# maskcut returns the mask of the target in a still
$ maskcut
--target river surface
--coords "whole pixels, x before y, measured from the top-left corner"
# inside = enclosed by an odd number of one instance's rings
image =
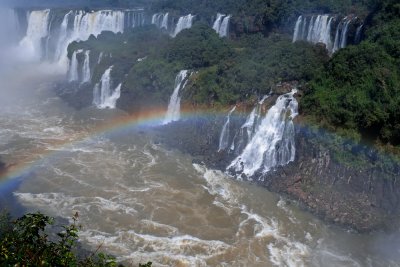
[[[89,249],[95,250],[101,244],[101,249],[116,256],[118,260],[128,265],[137,266],[139,262],[153,261],[154,266],[399,266],[399,235],[378,233],[370,234],[358,234],[323,223],[314,216],[301,210],[296,204],[256,186],[234,180],[223,173],[193,164],[190,156],[166,148],[154,141],[148,127],[130,127],[102,132],[97,131],[98,125],[121,115],[120,111],[88,109],[76,111],[66,105],[54,92],[55,81],[61,78],[57,73],[50,74],[46,66],[28,66],[1,77],[0,140],[0,157],[6,164],[13,164],[11,177],[1,181],[0,186],[22,177],[21,181],[11,189],[14,200],[27,211],[41,211],[49,215],[69,219],[77,212],[82,229],[80,236],[82,243]]]

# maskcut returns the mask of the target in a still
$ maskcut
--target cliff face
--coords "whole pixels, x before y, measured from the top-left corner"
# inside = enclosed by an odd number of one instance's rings
[[[396,180],[400,174],[398,166],[394,162],[386,169],[377,163],[386,159],[367,147],[359,148],[343,144],[342,159],[338,159],[336,148],[332,148],[332,137],[317,130],[312,130],[296,124],[296,158],[294,162],[270,172],[265,176],[257,175],[252,179],[255,183],[265,187],[274,192],[283,194],[296,201],[315,214],[327,221],[331,222],[363,232],[379,229],[384,226],[393,226],[394,219],[400,216],[400,187]],[[224,170],[236,156],[228,152],[217,152],[219,135],[224,121],[223,117],[199,118],[188,121],[176,122],[165,127],[158,135],[162,142],[169,146],[191,154],[197,163],[203,163],[212,168]],[[231,124],[233,132],[244,122],[236,117]]]
[[[318,131],[298,127],[296,135],[296,161],[269,174],[265,178],[265,185],[273,191],[284,193],[306,205],[312,211],[327,220],[362,231],[370,231],[392,223],[391,219],[400,215],[400,187],[396,181],[399,174],[398,166],[392,165],[390,169],[385,169],[377,165],[377,161],[384,161],[373,150],[365,151],[358,150],[354,147],[347,150],[343,147],[343,155],[350,154],[353,160],[338,160],[336,154],[322,138],[318,136]],[[354,160],[360,160],[359,166]]]

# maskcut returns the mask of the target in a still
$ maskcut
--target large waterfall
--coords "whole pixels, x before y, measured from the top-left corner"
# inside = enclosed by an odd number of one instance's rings
[[[192,26],[194,15],[189,14],[189,15],[184,16],[180,17],[178,21],[174,31],[172,35],[174,37],[180,32],[185,29],[188,29],[192,27]]]
[[[348,29],[351,22],[351,20],[346,17],[339,23],[339,24],[336,31],[334,45],[333,50],[332,52],[334,53],[340,49],[343,48],[345,48],[347,44],[347,41]]]
[[[332,22],[334,18],[327,15],[320,15],[316,16],[312,16],[309,22],[306,17],[300,16],[299,17],[296,23],[293,39],[293,43],[299,40],[304,40],[315,44],[318,43],[324,43],[328,51],[332,51],[332,42],[331,38]],[[306,28],[308,24],[308,29]]]
[[[111,73],[113,66],[110,66],[105,72],[102,76],[101,79],[100,83],[97,83],[94,88],[93,93],[93,103],[97,108],[102,109],[108,108],[113,109],[116,107],[116,103],[120,96],[122,84],[120,84],[113,90],[111,90],[112,84],[111,77]]]
[[[126,19],[125,26],[127,28],[133,28],[142,26],[146,24],[146,19],[145,15],[144,10],[140,9],[138,10],[129,10],[125,11],[125,21]]]
[[[163,29],[168,30],[168,25],[169,13],[157,13],[152,16],[152,18],[151,23],[155,25],[160,29]]]
[[[231,15],[226,15],[218,13],[217,16],[217,17],[213,25],[213,29],[218,33],[220,37],[224,37],[228,36],[229,24],[229,20],[230,22]]]
[[[258,171],[265,173],[278,166],[282,166],[287,164],[295,159],[295,151],[294,128],[293,119],[298,115],[298,103],[294,96],[297,91],[295,89],[290,93],[280,96],[277,100],[274,106],[270,108],[265,117],[261,122],[256,133],[239,156],[228,166],[227,170],[236,173],[242,173],[249,177],[253,176]]]
[[[225,149],[229,147],[230,129],[230,118],[232,114],[236,109],[236,106],[234,106],[230,111],[227,116],[226,122],[224,124],[221,133],[219,141],[219,147],[218,151],[226,150]]]
[[[293,37],[293,42],[301,40],[307,41],[315,44],[318,43],[324,43],[326,47],[330,54],[337,52],[338,50],[347,46],[347,41],[349,33],[349,28],[350,24],[354,21],[351,17],[345,17],[340,21],[335,17],[327,15],[319,15],[308,18],[304,16],[299,16],[296,22]],[[336,24],[336,29],[334,41],[332,43],[332,35],[333,37],[332,28],[333,30]]]
[[[26,36],[21,40],[20,45],[21,50],[28,53],[28,57],[36,59],[40,59],[43,55],[42,51],[42,38],[48,37],[49,31],[49,19],[50,9],[38,11],[32,11],[28,13],[28,25],[27,29]]]
[[[72,42],[77,40],[84,41],[88,39],[92,34],[97,36],[104,31],[110,31],[116,33],[124,31],[124,12],[120,11],[100,11],[89,13],[82,11],[73,11],[75,12],[70,12],[65,15],[62,25],[71,25],[71,28],[67,28],[66,34],[59,35],[62,39],[57,40],[58,47],[57,48],[60,54],[56,54],[54,59],[62,62],[62,61],[66,59],[68,45]]]
[[[177,76],[176,77],[175,81],[175,85],[173,93],[171,96],[167,112],[165,118],[163,122],[164,125],[174,121],[178,121],[180,118],[180,105],[181,99],[179,95],[180,90],[184,88],[187,84],[190,73],[188,70],[181,70]]]
[[[85,41],[92,35],[97,36],[104,31],[110,31],[115,33],[122,32],[128,27],[130,28],[145,25],[145,14],[143,10],[104,10],[89,12],[78,10],[70,11],[60,16],[60,12],[47,10],[39,10],[28,12],[27,19],[27,26],[26,35],[20,43],[21,50],[26,51],[36,59],[44,58],[54,62],[58,62],[61,66],[66,67],[68,63],[67,56],[67,48],[70,43],[74,41]]]
[[[82,83],[86,83],[91,81],[91,77],[90,62],[90,50],[86,50],[85,53],[84,61],[82,69]]]

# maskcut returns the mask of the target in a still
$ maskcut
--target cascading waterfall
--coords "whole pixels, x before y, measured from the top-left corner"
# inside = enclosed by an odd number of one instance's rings
[[[83,65],[82,70],[82,83],[86,83],[91,81],[91,77],[90,62],[90,50],[86,50],[88,51],[85,51],[85,56]]]
[[[60,62],[62,65],[65,60],[67,53],[67,48],[70,43],[77,40],[84,41],[88,39],[92,34],[98,36],[101,32],[106,31],[110,31],[116,33],[123,32],[124,28],[124,12],[120,11],[100,11],[89,13],[82,11],[77,11],[73,12],[69,12],[64,18],[67,22],[67,26],[69,21],[73,22],[72,26],[67,32],[66,36],[60,36],[63,38],[58,40],[58,46],[60,50],[60,54],[56,55],[55,60]]]
[[[97,36],[104,31],[110,31],[114,33],[123,32],[126,27],[137,27],[145,24],[145,14],[143,10],[103,10],[92,12],[87,12],[80,10],[69,11],[64,15],[62,20],[57,18],[58,14],[55,13],[50,16],[51,11],[48,9],[44,10],[33,11],[28,13],[27,22],[28,22],[26,35],[20,43],[22,49],[29,52],[36,59],[46,58],[53,62],[58,62],[61,67],[68,67],[67,48],[70,43],[74,41],[86,41],[92,35]],[[50,17],[53,18],[51,23]]]
[[[218,13],[217,16],[217,17],[213,25],[213,29],[218,33],[220,37],[224,37],[228,36],[229,23],[231,16],[232,15],[226,15]]]
[[[318,43],[324,43],[328,51],[332,53],[333,45],[331,37],[332,26],[334,18],[327,15],[320,15],[316,16],[312,16],[309,22],[308,22],[306,17],[300,16],[297,21],[295,26],[293,38],[293,42],[301,40],[307,41],[315,44]],[[306,29],[308,25],[308,30]]]
[[[125,12],[125,16],[126,20],[125,25],[126,28],[133,28],[142,26],[146,24],[145,15],[144,11],[141,9],[139,10],[128,10]]]
[[[355,44],[359,44],[361,41],[361,36],[364,25],[362,23],[361,25],[357,27],[356,32],[355,38],[354,41]]]
[[[348,28],[351,21],[350,20],[346,20],[346,22],[344,24],[344,28],[342,32],[341,41],[340,47],[343,48],[345,48],[347,44],[347,38]]]
[[[345,17],[339,24],[336,31],[334,45],[332,53],[333,52],[334,53],[341,49],[346,47],[347,45],[348,30],[349,26],[352,21],[352,20]]]
[[[232,114],[236,109],[236,106],[234,106],[230,111],[228,114],[226,121],[223,126],[220,137],[219,142],[219,147],[218,152],[219,152],[226,149],[229,145],[230,131],[230,118]]]
[[[302,40],[303,36],[303,28],[305,28],[305,26],[303,22],[303,16],[299,16],[296,22],[293,37],[293,43],[299,40]]]
[[[225,15],[220,13],[217,13],[217,17],[214,23],[212,28],[218,33],[219,33],[220,25],[221,27],[222,20]]]
[[[246,129],[247,133],[247,137],[249,141],[250,140],[256,132],[257,132],[261,122],[260,120],[261,116],[261,110],[262,106],[267,98],[271,95],[266,95],[258,102],[256,106],[250,114],[246,120],[246,121],[241,127],[241,129]]]
[[[113,109],[116,107],[116,103],[120,96],[122,84],[120,84],[113,90],[111,90],[112,84],[111,77],[111,73],[113,66],[110,66],[104,73],[101,78],[100,83],[97,83],[94,88],[93,93],[93,104],[99,109],[104,109],[108,108]]]
[[[241,126],[239,130],[235,135],[232,143],[230,149],[236,153],[240,153],[258,130],[261,122],[261,115],[262,107],[266,99],[269,98],[270,94],[264,96],[256,105],[252,111],[246,119],[245,123]]]
[[[188,29],[192,27],[192,26],[194,15],[189,14],[189,15],[184,16],[180,17],[174,31],[172,35],[174,37],[180,32],[185,29]]]
[[[68,72],[68,81],[71,82],[78,81],[79,79],[79,73],[78,69],[79,65],[77,57],[77,53],[78,54],[83,52],[83,50],[76,50],[78,51],[74,51],[73,55],[72,55],[70,64]]]
[[[242,152],[227,168],[227,170],[236,174],[243,174],[250,178],[258,171],[265,173],[278,166],[282,166],[287,164],[295,159],[295,151],[294,128],[293,119],[298,115],[298,103],[294,96],[297,90],[293,89],[291,93],[280,96],[277,100],[274,106],[270,108],[253,137]]]
[[[171,96],[166,115],[164,120],[163,123],[165,125],[169,123],[174,121],[178,121],[180,118],[180,105],[181,99],[179,95],[180,90],[184,88],[187,84],[190,73],[188,70],[181,70],[177,76],[176,77],[175,81],[175,85],[173,93]]]
[[[21,50],[25,51],[29,53],[29,57],[36,59],[42,58],[42,39],[48,36],[49,32],[49,19],[50,9],[45,10],[28,12],[28,25],[26,35],[21,41],[19,45]]]
[[[168,23],[169,13],[157,13],[152,16],[152,20],[151,23],[155,25],[160,29],[163,29],[168,30]]]

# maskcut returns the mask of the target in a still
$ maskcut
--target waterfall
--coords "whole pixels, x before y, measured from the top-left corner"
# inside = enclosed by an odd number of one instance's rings
[[[259,126],[261,122],[260,120],[261,116],[261,110],[262,106],[267,98],[271,95],[265,95],[257,104],[256,106],[247,118],[245,123],[241,126],[241,129],[246,129],[247,133],[247,137],[249,141],[250,140],[258,129]]]
[[[100,64],[103,58],[104,54],[103,52],[100,52],[97,62],[97,64]]]
[[[227,15],[229,16],[223,14],[217,13],[217,17],[214,23],[212,28],[218,33],[220,37],[224,37],[228,36],[229,20],[230,22],[231,15]]]
[[[160,29],[163,29],[168,30],[168,23],[169,13],[157,13],[152,16],[152,20],[151,23],[155,25]]]
[[[20,43],[22,49],[29,52],[39,59],[44,57],[50,59],[54,62],[58,62],[62,66],[66,67],[68,62],[67,57],[67,48],[70,43],[74,41],[86,41],[92,35],[97,36],[104,31],[110,31],[116,33],[123,32],[126,24],[125,18],[125,14],[132,14],[132,11],[103,10],[92,12],[87,12],[80,10],[70,11],[66,13],[60,23],[57,18],[56,12],[52,15],[54,23],[50,23],[50,9],[29,12],[27,20],[28,24],[26,35]],[[139,25],[144,25],[144,12],[131,17],[131,24]],[[59,33],[54,36],[50,36],[51,31]],[[46,37],[48,45],[41,44]],[[48,47],[52,47],[52,49],[44,49]]]
[[[301,36],[302,32],[299,31],[301,31],[303,27],[306,28],[303,25],[303,17],[301,16],[299,16],[297,22],[296,21],[293,37],[293,42],[296,42],[297,40],[301,40],[303,36]]]
[[[86,50],[88,51],[85,51],[85,56],[83,65],[82,70],[82,83],[86,83],[91,81],[91,77],[90,62],[90,50]]]
[[[337,52],[340,48],[340,32],[342,24],[342,22],[340,22],[340,23],[337,27],[335,36],[334,45],[332,52],[333,53]]]
[[[346,47],[347,46],[348,30],[349,26],[352,21],[352,20],[345,17],[339,24],[336,31],[334,45],[332,52],[333,53],[337,52],[338,50]]]
[[[67,37],[59,41],[59,45],[61,53],[54,59],[59,61],[62,65],[66,57],[67,52],[67,48],[70,43],[74,41],[84,41],[88,39],[92,34],[98,36],[101,32],[106,31],[110,31],[116,33],[123,32],[124,28],[124,12],[120,11],[100,11],[89,13],[82,11],[76,11],[71,13],[66,17],[72,16],[71,21],[73,21],[72,28],[68,32]]]
[[[227,37],[228,35],[229,24],[231,16],[232,15],[229,15],[225,17],[222,22],[220,28],[219,33],[220,37]]]
[[[266,115],[262,120],[258,129],[243,151],[227,168],[227,170],[236,173],[242,173],[249,177],[253,176],[258,171],[267,172],[278,166],[282,166],[287,164],[295,159],[295,151],[294,128],[293,119],[298,115],[298,103],[294,96],[297,90],[293,89],[291,93],[279,96],[274,106],[270,108]]]
[[[270,94],[264,96],[256,105],[246,119],[245,123],[241,126],[239,130],[235,135],[230,149],[236,153],[240,153],[258,130],[261,122],[261,118],[262,106],[267,98],[269,98]]]
[[[217,17],[214,23],[212,28],[218,33],[219,33],[220,28],[222,21],[222,20],[225,15],[218,13],[217,12]]]
[[[340,48],[345,48],[347,44],[347,38],[348,28],[351,21],[346,19],[345,23],[344,24],[344,28],[342,32]]]
[[[42,58],[42,39],[48,36],[49,30],[49,19],[50,9],[38,11],[32,11],[28,13],[27,17],[28,25],[26,35],[21,41],[19,46],[23,51],[27,51],[29,54],[29,56],[35,59],[39,59]]]
[[[68,81],[71,82],[78,81],[79,79],[78,69],[79,65],[77,58],[77,54],[84,52],[81,50],[76,50],[78,51],[74,51],[73,55],[72,55],[70,64],[68,72]]]
[[[332,29],[332,25],[334,20],[334,18],[327,15],[319,15],[316,17],[313,15],[308,23],[307,18],[300,16],[298,18],[295,25],[293,37],[293,42],[301,40],[307,41],[315,44],[317,43],[321,43],[325,44],[328,51],[331,52],[333,47],[331,36]],[[306,28],[308,24],[308,27],[308,31]]]
[[[236,106],[234,106],[230,111],[228,114],[225,124],[223,126],[220,137],[219,142],[219,147],[218,152],[219,152],[226,149],[229,145],[230,129],[230,118],[232,114],[236,109]]]
[[[113,91],[111,90],[112,84],[111,77],[111,73],[113,66],[110,66],[104,73],[101,78],[100,83],[97,83],[94,88],[93,93],[93,104],[99,109],[104,109],[108,108],[113,109],[116,107],[116,103],[120,96],[122,84],[119,84]]]
[[[143,10],[127,10],[125,15],[126,19],[126,23],[125,24],[126,28],[132,28],[139,27],[145,25],[145,12],[144,14]]]
[[[68,34],[68,30],[69,18],[72,13],[72,11],[69,11],[64,17],[60,27],[59,35],[58,39],[57,44],[55,55],[56,58],[60,58],[61,56],[67,48],[66,46]]]
[[[165,125],[169,123],[174,121],[178,121],[180,118],[180,103],[181,99],[179,95],[180,90],[184,88],[187,84],[190,73],[188,70],[183,70],[179,72],[179,73],[176,77],[175,81],[175,85],[173,93],[171,96],[166,115],[164,120],[163,123]]]
[[[357,27],[356,33],[354,41],[355,44],[359,44],[361,42],[361,38],[362,30],[364,25],[362,23],[361,25]]]
[[[171,35],[174,37],[180,32],[185,29],[188,29],[192,27],[192,24],[194,16],[190,14],[185,16],[180,17],[176,26],[173,34]]]

